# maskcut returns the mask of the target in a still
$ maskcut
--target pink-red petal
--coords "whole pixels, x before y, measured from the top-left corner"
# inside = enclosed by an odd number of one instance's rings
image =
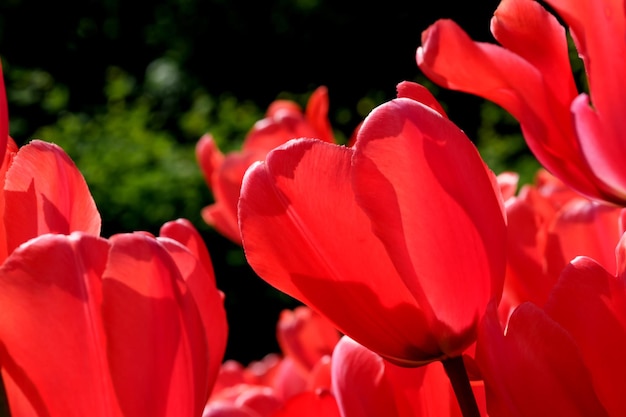
[[[102,277],[102,319],[107,339],[107,351],[112,379],[121,408],[125,416],[141,416],[198,415],[203,409],[209,394],[207,343],[204,327],[195,300],[185,284],[177,265],[168,252],[157,240],[141,233],[115,235],[109,240],[111,245],[107,266]]]
[[[572,335],[590,372],[596,393],[610,415],[623,415],[626,411],[626,399],[623,394],[626,389],[626,383],[623,376],[626,372],[626,359],[623,354],[626,349],[626,282],[623,275],[616,277],[604,269],[599,263],[588,257],[578,257],[563,272],[559,281],[546,305],[546,312]],[[618,250],[623,253],[624,241],[623,239]]]
[[[491,305],[481,324],[477,346],[476,357],[485,381],[487,404],[487,411],[491,417],[508,416],[608,416],[594,391],[589,372],[574,341],[568,333],[542,310],[530,303],[523,303],[512,314],[505,333],[499,321],[495,305]]]
[[[45,235],[36,238],[14,251],[0,269],[0,301],[3,307],[0,311],[0,337],[2,341],[1,358],[12,415],[22,415],[33,410],[40,416],[122,416],[110,376],[105,332],[100,319],[103,296],[100,280],[106,265],[109,246],[106,240],[86,235]],[[13,398],[23,399],[14,402]]]
[[[380,238],[406,286],[423,310],[443,351],[450,355],[459,354],[474,341],[476,327],[490,299],[500,299],[505,269],[506,228],[499,195],[499,189],[495,189],[492,175],[486,168],[475,147],[459,128],[428,107],[411,99],[399,98],[380,106],[371,112],[361,128],[356,143],[352,178],[358,203],[368,215],[373,232]]]
[[[546,168],[585,195],[597,197],[606,196],[607,186],[596,180],[574,139],[575,133],[568,105],[563,104],[564,98],[554,94],[545,86],[547,82],[541,69],[514,52],[494,44],[475,42],[453,21],[441,18],[422,33],[422,45],[418,48],[416,56],[419,68],[433,81],[447,88],[478,95],[500,105],[518,119],[529,147]],[[552,77],[559,70],[551,70],[545,76]],[[524,7],[523,11],[538,11],[533,7]],[[533,61],[540,63],[545,61],[533,55]],[[535,16],[530,22],[542,21]]]
[[[74,231],[82,231],[95,235],[100,235],[101,219],[83,176],[66,153],[56,145],[38,140],[34,140],[19,150],[7,172],[4,187],[5,206],[4,219],[7,247],[9,253],[19,245],[31,238],[46,233],[54,233],[69,234]]]

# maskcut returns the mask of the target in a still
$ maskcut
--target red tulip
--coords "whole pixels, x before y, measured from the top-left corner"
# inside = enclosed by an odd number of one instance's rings
[[[266,355],[262,360],[252,362],[246,367],[233,360],[226,361],[221,367],[214,391],[205,408],[205,414],[213,416],[234,413],[256,413],[260,417],[270,417],[275,411],[288,407],[289,401],[305,392],[313,393],[330,389],[330,355],[340,335],[327,321],[303,305],[293,310],[285,310],[281,313],[277,327],[277,334],[282,353]]]
[[[626,414],[626,400],[623,395],[626,385],[626,360],[623,354],[626,348],[626,236],[623,236],[617,247],[617,274],[609,272],[596,261],[588,257],[577,257],[562,272],[543,309],[529,303],[523,303],[513,312],[504,332],[493,307],[488,313],[480,329],[477,345],[476,358],[485,381],[489,416],[493,417],[517,415],[550,416],[558,415],[577,416],[618,416]]]
[[[294,140],[269,152],[264,162],[253,165],[244,178],[239,207],[240,225],[246,258],[257,274],[275,287],[300,300],[328,318],[343,333],[395,363],[414,366],[459,355],[474,341],[477,324],[489,300],[500,298],[504,273],[505,225],[502,208],[494,178],[467,137],[452,123],[432,108],[403,95],[374,109],[363,122],[353,149],[310,139]],[[409,91],[423,87],[410,83]]]
[[[213,267],[209,253],[200,234],[188,219],[178,219],[165,223],[161,228],[159,242],[166,247],[178,267],[198,306],[209,348],[209,364],[206,370],[209,381],[209,386],[213,387],[219,371],[225,351],[228,332],[228,328],[222,305],[224,294],[216,288],[216,281],[214,276]],[[171,239],[182,245],[175,244],[169,240]]]
[[[441,86],[478,95],[498,104],[517,118],[529,147],[541,163],[553,174],[585,196],[622,205],[626,204],[626,177],[621,156],[626,153],[626,139],[622,123],[625,110],[623,93],[626,89],[626,42],[623,35],[626,18],[623,2],[608,0],[546,0],[547,4],[553,8],[569,27],[588,77],[589,95],[577,91],[570,64],[565,29],[554,16],[534,0],[503,0],[495,11],[490,30],[502,46],[473,41],[451,20],[439,20],[422,34],[422,46],[417,49],[417,65],[428,77]]]
[[[508,233],[507,252],[507,273],[505,279],[503,299],[499,307],[504,317],[508,316],[508,311],[525,301],[530,301],[539,306],[543,306],[546,301],[562,270],[571,260],[580,255],[590,256],[602,264],[609,271],[615,272],[615,247],[621,235],[620,219],[623,209],[598,203],[581,196],[544,171],[538,175],[536,183],[524,185],[518,194],[510,197],[505,203],[507,214]]]
[[[567,332],[538,307],[530,303],[522,303],[512,314],[504,333],[494,306],[487,314],[481,327],[477,344],[477,358],[485,383],[487,410],[490,417],[519,416],[607,416],[592,386],[589,371],[585,366],[579,351]]]
[[[294,138],[307,137],[316,138],[329,142],[334,142],[334,135],[328,119],[328,93],[326,87],[320,87],[312,93],[304,113],[295,102],[287,100],[277,100],[270,105],[264,119],[258,121],[247,135],[242,145],[241,151],[234,152],[224,155],[218,148],[211,135],[205,135],[197,142],[196,155],[206,181],[213,193],[215,202],[203,209],[202,216],[205,221],[223,235],[236,243],[241,244],[237,219],[237,204],[242,179],[247,168],[255,161],[264,159],[268,151]]]
[[[0,231],[0,262],[6,258],[16,247],[30,239],[42,234],[51,233],[69,234],[74,231],[82,231],[96,236],[100,234],[101,219],[92,196],[82,175],[68,155],[57,145],[38,140],[34,140],[18,149],[10,138],[0,174],[5,186],[0,192],[0,214],[2,214],[2,227]]]
[[[292,358],[304,373],[309,373],[324,356],[331,354],[340,337],[339,333],[326,318],[305,306],[300,306],[292,310],[282,310],[277,325],[277,340],[283,354]]]
[[[0,301],[3,307],[0,317],[0,360],[12,415],[66,416],[197,416],[201,414],[210,392],[213,375],[208,371],[215,368],[226,343],[215,335],[224,335],[225,319],[221,296],[213,284],[212,270],[206,270],[199,260],[182,245],[169,238],[156,238],[146,233],[120,234],[107,240],[80,232],[68,235],[42,235],[15,249],[0,268]]]

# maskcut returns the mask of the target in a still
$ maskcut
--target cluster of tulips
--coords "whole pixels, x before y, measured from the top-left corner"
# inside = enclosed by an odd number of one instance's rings
[[[532,184],[520,185],[515,172],[492,173],[471,141],[447,116],[442,107],[424,86],[407,81],[397,84],[397,97],[374,108],[356,128],[347,145],[337,145],[328,117],[329,99],[324,86],[313,92],[304,110],[292,101],[276,100],[246,136],[240,151],[222,154],[209,134],[197,143],[197,160],[216,199],[202,213],[204,220],[243,248],[247,260],[258,276],[303,304],[281,314],[275,331],[281,351],[249,364],[223,360],[228,331],[223,294],[215,284],[210,254],[196,229],[184,218],[165,223],[157,237],[143,231],[100,237],[100,216],[82,175],[60,147],[37,139],[18,149],[9,135],[4,86],[0,83],[0,179],[0,366],[11,416],[182,416],[215,417],[626,416],[626,207],[626,134],[621,123],[626,107],[626,4],[621,0],[545,0],[551,11],[534,0],[502,0],[490,24],[498,44],[473,42],[455,22],[441,19],[425,30],[416,55],[417,66],[436,84],[493,100],[518,119],[528,146],[543,166]],[[566,26],[585,66],[588,85],[579,91],[569,61]]]

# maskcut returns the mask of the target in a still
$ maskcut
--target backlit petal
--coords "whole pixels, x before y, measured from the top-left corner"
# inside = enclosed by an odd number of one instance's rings
[[[1,356],[4,376],[8,375],[7,392],[13,415],[27,415],[29,408],[41,416],[122,416],[110,377],[105,333],[100,316],[103,298],[100,282],[107,260],[109,245],[106,240],[86,235],[44,235],[34,239],[14,251],[0,269],[0,337],[3,342]],[[28,402],[11,402],[14,394]],[[133,343],[127,340],[127,348]]]
[[[38,140],[34,140],[21,148],[14,158],[6,176],[4,187],[5,203],[4,223],[7,236],[7,248],[9,253],[20,244],[33,237],[46,233],[55,233],[68,234],[74,231],[82,231],[95,235],[100,235],[101,219],[83,176],[73,162],[61,148],[56,145]]]
[[[472,342],[476,326],[489,300],[500,298],[504,278],[506,229],[499,196],[489,173],[474,146],[458,127],[428,107],[413,100],[400,98],[382,105],[371,112],[361,128],[355,146],[353,179],[357,200],[368,215],[373,231],[382,240],[401,277],[435,329],[441,326],[437,335],[444,351],[449,354],[460,353]]]

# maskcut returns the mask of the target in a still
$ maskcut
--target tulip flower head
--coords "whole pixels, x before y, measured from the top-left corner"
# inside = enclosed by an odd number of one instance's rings
[[[576,257],[564,268],[543,309],[530,302],[524,302],[516,308],[503,326],[497,316],[495,306],[491,305],[481,324],[477,343],[476,358],[485,382],[488,412],[490,416],[552,416],[556,415],[579,416],[618,416],[626,414],[626,400],[623,393],[626,388],[626,381],[623,377],[626,367],[624,352],[626,348],[626,273],[625,269],[626,237],[622,236],[616,248],[617,273],[610,272],[593,259],[585,256]]]
[[[12,252],[0,269],[0,284],[3,309],[0,318],[0,362],[12,415],[69,416],[199,416],[208,397],[225,348],[226,326],[222,298],[214,285],[212,274],[190,250],[171,238],[156,238],[146,233],[119,234],[106,239],[80,232],[68,235],[46,234],[30,240]]]
[[[265,161],[254,164],[244,176],[239,207],[239,218],[244,250],[249,263],[261,278],[324,315],[342,332],[392,362],[406,366],[415,366],[460,355],[475,339],[477,325],[489,301],[500,298],[504,273],[505,239],[506,230],[502,204],[494,176],[487,168],[469,139],[439,111],[414,98],[428,96],[426,88],[413,83],[402,83],[398,89],[400,96],[374,109],[361,124],[354,147],[345,147],[311,139],[293,140],[269,152]]]
[[[220,151],[212,136],[208,134],[202,137],[196,145],[196,157],[205,179],[213,193],[215,202],[203,209],[202,216],[206,223],[215,227],[217,231],[237,244],[241,243],[237,218],[237,205],[241,184],[245,171],[253,162],[264,159],[268,151],[294,138],[304,137],[317,138],[329,142],[334,142],[334,135],[328,119],[328,93],[326,87],[318,87],[310,97],[304,113],[296,102],[288,100],[276,100],[269,106],[265,118],[257,121],[245,138],[240,151],[231,152],[225,155]]]
[[[626,152],[626,134],[623,128],[623,115],[626,110],[622,94],[626,89],[626,44],[623,33],[626,22],[624,2],[609,0],[549,0],[545,1],[567,25],[586,70],[589,92],[578,92],[569,60],[566,30],[556,18],[534,0],[502,0],[491,21],[491,31],[500,45],[472,41],[458,25],[446,18],[438,21],[422,33],[422,43],[416,54],[418,66],[432,81],[444,87],[478,95],[500,105],[518,120],[529,148],[545,168],[577,191],[590,198],[623,206],[626,202],[626,175],[623,169],[623,156]]]
[[[524,184],[518,193],[509,195],[505,202],[508,232],[507,247],[507,271],[505,279],[503,298],[499,306],[502,315],[506,317],[511,310],[522,302],[530,301],[539,306],[543,306],[563,269],[575,256],[584,255],[591,257],[604,266],[608,271],[615,271],[615,247],[623,232],[622,220],[625,209],[615,206],[603,204],[582,196],[543,169],[538,172],[534,184]],[[510,178],[506,175],[502,178],[506,181]],[[501,174],[497,178],[501,184]]]

